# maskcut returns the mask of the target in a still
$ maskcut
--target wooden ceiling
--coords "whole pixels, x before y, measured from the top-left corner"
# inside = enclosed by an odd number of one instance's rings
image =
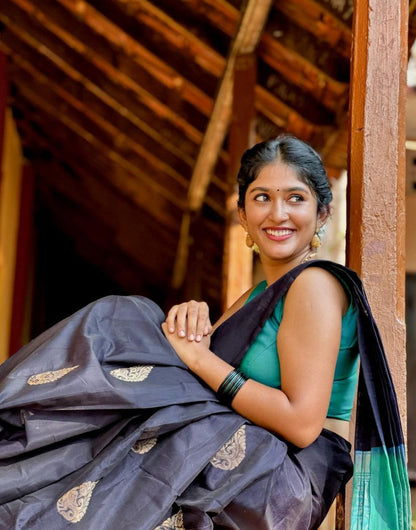
[[[172,281],[184,213],[190,215],[190,229],[183,236],[190,252],[181,294],[204,298],[219,307],[221,298],[221,274],[226,196],[229,190],[227,171],[230,161],[228,136],[233,90],[232,77],[237,59],[243,54],[254,54],[257,65],[256,85],[241,88],[254,91],[254,119],[256,140],[266,139],[286,130],[308,141],[321,153],[330,175],[336,176],[346,167],[349,78],[353,0],[2,0],[0,4],[0,48],[9,58],[10,100],[26,155],[35,170],[38,204],[49,212],[51,220],[71,239],[78,253],[118,283],[125,291],[149,295],[156,292],[162,304],[172,297]],[[410,23],[412,39],[415,25]]]

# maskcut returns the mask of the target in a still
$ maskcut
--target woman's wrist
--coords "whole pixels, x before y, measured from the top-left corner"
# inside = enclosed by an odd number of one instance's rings
[[[188,365],[189,369],[208,384],[214,391],[217,391],[221,384],[227,376],[233,369],[227,362],[220,358],[206,346],[202,345],[196,345],[197,350],[193,356],[192,363]]]
[[[205,370],[208,365],[210,360],[215,354],[210,350],[208,346],[194,341],[191,346],[194,350],[193,354],[190,356],[189,361],[188,367],[190,370],[198,375]]]

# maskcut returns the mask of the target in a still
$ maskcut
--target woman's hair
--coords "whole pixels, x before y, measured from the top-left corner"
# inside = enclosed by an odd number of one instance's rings
[[[332,200],[332,194],[325,169],[319,155],[310,145],[291,135],[284,134],[277,137],[257,144],[245,151],[241,159],[241,164],[237,179],[239,186],[238,207],[245,208],[245,195],[248,187],[257,177],[259,173],[265,166],[278,162],[284,163],[294,169],[301,180],[310,187],[317,199],[318,207],[318,212],[329,210],[329,204]]]

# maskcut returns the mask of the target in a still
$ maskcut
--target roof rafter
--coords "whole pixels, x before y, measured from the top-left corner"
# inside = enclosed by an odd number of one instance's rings
[[[251,53],[256,47],[273,1],[274,0],[249,0],[242,13],[239,26],[231,47],[225,68],[218,91],[214,106],[194,168],[188,192],[188,205],[190,210],[198,210],[202,204],[220,151],[228,129],[232,102],[233,78],[235,65],[238,55]]]

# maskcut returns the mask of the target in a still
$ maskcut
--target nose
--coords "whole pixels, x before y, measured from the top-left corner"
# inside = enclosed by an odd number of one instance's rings
[[[276,224],[280,224],[281,222],[286,221],[289,217],[288,206],[284,200],[278,198],[271,202],[271,207],[269,215],[271,220]]]

